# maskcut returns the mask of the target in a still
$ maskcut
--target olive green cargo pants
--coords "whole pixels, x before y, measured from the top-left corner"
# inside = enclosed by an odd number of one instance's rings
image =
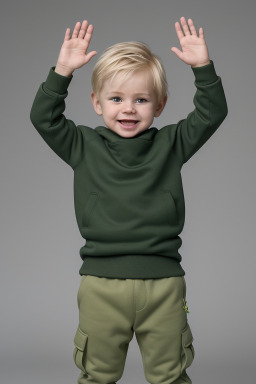
[[[81,371],[77,381],[78,384],[114,384],[122,377],[129,344],[133,337],[134,331],[141,352],[145,378],[150,384],[177,384],[192,383],[186,372],[194,358],[193,337],[187,320],[186,291],[186,284],[184,276],[152,279],[123,279],[99,277],[90,275],[82,275],[77,295],[77,300],[79,311],[79,323],[74,340],[75,347],[73,353],[74,362]]]

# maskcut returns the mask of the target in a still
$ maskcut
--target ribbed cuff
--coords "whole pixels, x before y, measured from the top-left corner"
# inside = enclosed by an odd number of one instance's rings
[[[217,74],[216,73],[214,65],[212,60],[210,60],[210,64],[200,67],[191,67],[192,70],[195,76],[195,80],[197,83],[204,84],[209,84],[216,81],[218,78]]]
[[[49,73],[45,82],[45,86],[50,90],[56,93],[63,94],[67,92],[67,89],[73,77],[73,75],[72,75],[69,77],[61,75],[55,72],[55,66],[53,67],[51,67]]]

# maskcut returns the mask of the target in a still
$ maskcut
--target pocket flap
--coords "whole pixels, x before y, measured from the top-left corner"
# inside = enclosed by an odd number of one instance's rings
[[[184,347],[187,347],[191,345],[193,341],[193,338],[192,333],[189,325],[188,323],[186,327],[182,332],[182,342]]]
[[[88,335],[83,332],[82,331],[80,328],[78,328],[75,335],[74,342],[74,343],[78,350],[83,351],[84,351],[88,337]]]

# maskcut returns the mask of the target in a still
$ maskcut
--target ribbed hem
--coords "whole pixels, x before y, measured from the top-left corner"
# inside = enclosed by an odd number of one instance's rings
[[[198,84],[209,84],[215,82],[218,78],[217,74],[216,73],[214,65],[212,60],[210,60],[210,64],[200,67],[191,67],[192,70],[195,76],[195,79]]]
[[[53,68],[52,66],[45,82],[45,86],[50,90],[56,93],[61,94],[65,94],[67,91],[67,89],[73,77],[73,75],[72,75],[69,77],[64,76],[59,74],[55,72],[55,65]]]
[[[120,278],[122,279],[129,278],[133,279],[160,278],[185,275],[185,272],[178,261],[172,258],[156,255],[123,255],[121,256],[100,256],[98,257],[86,256],[79,272],[80,275],[92,275],[101,277],[116,278]]]

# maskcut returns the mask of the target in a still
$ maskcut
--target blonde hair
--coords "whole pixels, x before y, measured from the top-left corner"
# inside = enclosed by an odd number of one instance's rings
[[[151,71],[158,102],[166,95],[168,94],[168,83],[167,83],[165,70],[159,57],[151,52],[150,48],[144,43],[131,41],[129,42],[118,43],[106,49],[99,58],[94,67],[91,80],[92,88],[97,97],[98,96],[103,87],[104,81],[110,78],[114,78],[118,73],[123,78],[130,76],[133,72],[146,69]]]

